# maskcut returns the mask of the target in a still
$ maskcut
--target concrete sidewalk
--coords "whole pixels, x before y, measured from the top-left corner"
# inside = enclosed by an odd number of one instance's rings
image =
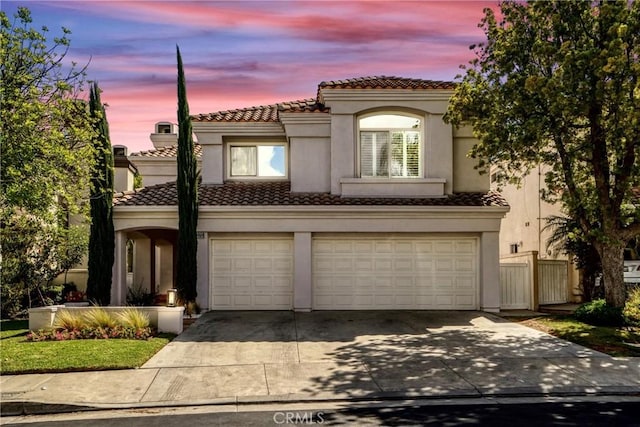
[[[471,312],[323,312],[313,313],[213,313],[205,315],[140,369],[56,374],[8,375],[0,377],[2,415],[61,412],[89,409],[260,403],[418,398],[466,398],[496,396],[599,395],[640,394],[640,358],[614,358],[485,313]]]

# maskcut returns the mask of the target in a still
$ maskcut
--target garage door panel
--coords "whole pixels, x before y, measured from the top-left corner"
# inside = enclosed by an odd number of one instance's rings
[[[452,259],[448,258],[440,258],[435,260],[435,271],[437,272],[454,273],[455,269],[454,268],[454,263]]]
[[[454,252],[455,243],[451,241],[440,241],[434,243],[434,252],[439,254],[443,254],[445,253],[449,254],[453,254]]]
[[[399,259],[394,259],[393,262],[393,268],[394,272],[399,274],[400,273],[407,271],[413,270],[413,267],[414,263],[412,259],[405,258],[401,258]]]
[[[433,252],[433,244],[430,242],[415,242],[413,246],[414,246],[414,253],[419,254],[432,254]]]
[[[273,239],[263,237],[254,239],[211,239],[212,268],[210,280],[211,294],[211,305],[212,309],[257,310],[288,309],[292,308],[293,282],[293,244],[292,239],[279,238]]]
[[[353,252],[353,246],[351,242],[340,242],[332,248],[333,250],[332,254],[333,253],[339,254],[340,253],[349,254]]]
[[[454,297],[451,295],[437,295],[435,299],[435,305],[437,306],[449,308],[454,306]]]
[[[373,265],[374,263],[374,270],[378,273],[382,273],[389,272],[393,271],[393,265],[392,260],[388,259],[375,259]]]
[[[433,270],[434,261],[430,259],[416,259],[415,262],[415,269],[420,272],[429,273]]]
[[[471,290],[475,289],[475,277],[471,276],[467,277],[461,276],[456,278],[456,282],[455,283],[456,289],[460,289],[461,290],[466,289]]]
[[[415,281],[413,276],[408,276],[406,277],[395,277],[394,280],[394,285],[399,289],[409,289],[413,291],[413,290],[415,286]]]
[[[456,271],[461,272],[471,272],[475,270],[475,267],[473,259],[469,258],[460,258],[455,260],[455,267]]]
[[[465,306],[470,307],[470,308],[474,306],[474,299],[473,295],[457,295],[456,298],[456,305],[459,306]]]
[[[356,271],[361,272],[368,273],[372,271],[374,267],[374,262],[372,259],[368,258],[356,258],[354,261],[354,267]]]
[[[409,242],[397,242],[394,246],[394,255],[397,256],[408,255],[413,254],[414,249],[414,245]]]
[[[392,242],[389,242],[386,241],[382,242],[376,242],[375,245],[375,253],[378,254],[392,254],[394,251],[394,247]]]
[[[230,273],[235,271],[237,273],[242,271],[246,272],[250,272],[252,269],[252,258],[235,258],[230,260],[232,268],[229,270],[224,270]]]
[[[313,244],[314,309],[477,309],[477,244],[475,238],[401,238],[381,235],[381,237],[369,236],[365,238],[351,237],[315,238]]]
[[[473,255],[475,252],[474,242],[456,242],[456,249],[455,249],[457,254],[468,254]]]

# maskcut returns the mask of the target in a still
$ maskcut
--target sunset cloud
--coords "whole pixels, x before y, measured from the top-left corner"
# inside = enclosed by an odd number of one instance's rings
[[[107,111],[113,144],[127,144],[132,152],[151,148],[149,136],[156,121],[176,121],[176,68],[175,47],[179,44],[184,61],[190,109],[193,114],[313,97],[320,81],[370,75],[394,75],[419,78],[451,80],[459,73],[459,65],[467,63],[474,56],[467,47],[484,39],[478,26],[485,7],[496,7],[497,2],[469,1],[319,1],[61,1],[30,1],[25,4],[33,11],[34,27],[48,26],[52,37],[59,34],[60,25],[72,30],[69,58],[81,64],[89,63],[88,78],[99,82],[103,92],[102,99],[110,105]],[[24,2],[3,1],[3,10],[10,15]]]

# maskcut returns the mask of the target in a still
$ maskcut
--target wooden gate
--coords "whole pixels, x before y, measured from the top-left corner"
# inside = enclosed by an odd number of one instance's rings
[[[529,267],[527,263],[505,263],[500,265],[501,304],[501,309],[528,309],[530,306],[530,280]]]
[[[538,260],[538,285],[539,304],[560,304],[568,302],[568,268],[567,261],[559,260]]]

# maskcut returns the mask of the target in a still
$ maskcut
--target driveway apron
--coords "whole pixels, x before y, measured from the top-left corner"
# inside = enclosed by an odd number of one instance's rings
[[[235,396],[249,401],[265,394],[272,399],[305,400],[336,398],[369,398],[399,396],[480,396],[519,393],[590,393],[602,391],[629,392],[640,390],[640,361],[636,358],[614,358],[486,313],[454,311],[321,311],[307,313],[255,311],[251,312],[207,312],[142,367],[159,370],[158,378],[145,395],[143,401],[155,401]]]

